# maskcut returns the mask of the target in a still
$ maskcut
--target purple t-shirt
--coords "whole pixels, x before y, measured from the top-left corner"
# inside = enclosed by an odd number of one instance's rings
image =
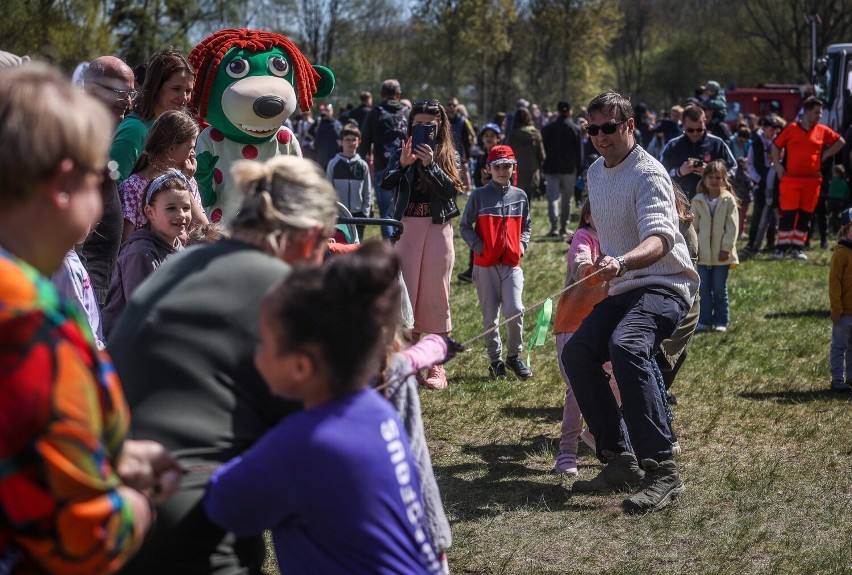
[[[227,463],[212,476],[203,503],[211,520],[241,537],[271,528],[281,571],[290,574],[437,574],[442,571],[425,523],[419,480],[406,435],[392,406],[373,389],[365,389],[340,399],[288,417],[267,433],[249,451]]]

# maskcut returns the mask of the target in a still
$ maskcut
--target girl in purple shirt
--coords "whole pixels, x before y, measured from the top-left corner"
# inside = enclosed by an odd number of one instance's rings
[[[212,476],[203,504],[211,520],[240,536],[271,529],[279,563],[284,573],[438,574],[442,571],[425,522],[419,478],[407,437],[393,407],[367,384],[379,370],[400,318],[399,264],[391,248],[384,242],[373,242],[355,252],[332,259],[325,267],[296,269],[267,295],[258,314],[260,342],[254,359],[258,369],[274,394],[303,402],[305,411],[285,418],[246,453],[228,462]]]

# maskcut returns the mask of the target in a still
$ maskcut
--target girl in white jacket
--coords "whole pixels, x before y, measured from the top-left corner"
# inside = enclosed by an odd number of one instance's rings
[[[701,280],[699,292],[701,302],[699,320],[696,331],[700,332],[712,329],[718,332],[726,332],[729,319],[729,306],[727,288],[728,270],[739,263],[735,245],[739,235],[738,216],[738,202],[727,176],[727,167],[722,161],[715,161],[708,164],[698,185],[696,195],[692,201],[693,221],[698,237],[698,272]]]

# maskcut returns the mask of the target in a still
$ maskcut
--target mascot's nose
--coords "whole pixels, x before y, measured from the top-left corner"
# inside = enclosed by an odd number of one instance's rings
[[[253,106],[253,110],[259,117],[266,118],[271,118],[282,113],[285,109],[285,103],[283,99],[277,96],[262,96],[254,101]]]

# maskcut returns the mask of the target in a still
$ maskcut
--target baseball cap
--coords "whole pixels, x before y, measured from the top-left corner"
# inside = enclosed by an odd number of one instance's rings
[[[481,137],[485,130],[490,130],[494,132],[498,135],[501,135],[501,130],[498,124],[489,122],[482,126],[479,133]]]
[[[557,103],[557,111],[562,112],[570,110],[572,107],[570,102],[566,100],[562,100]]]
[[[487,161],[488,165],[505,164],[516,164],[515,154],[510,146],[504,145],[498,145],[491,148],[488,154]]]
[[[516,104],[516,108],[528,108],[530,104],[528,100],[522,98],[517,100]]]
[[[852,207],[843,211],[840,215],[839,222],[841,227],[846,225],[852,223]]]

